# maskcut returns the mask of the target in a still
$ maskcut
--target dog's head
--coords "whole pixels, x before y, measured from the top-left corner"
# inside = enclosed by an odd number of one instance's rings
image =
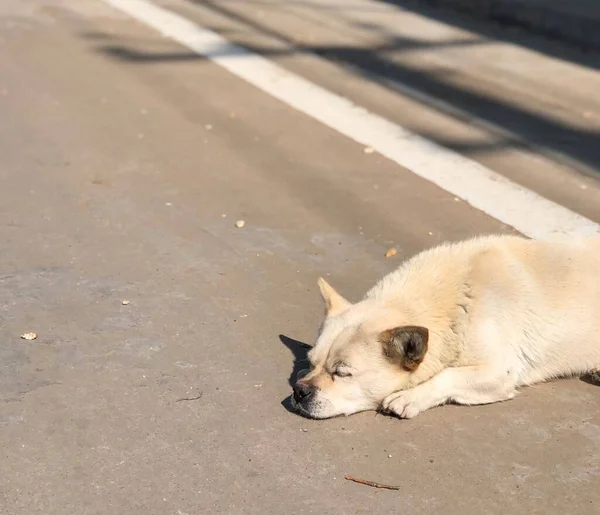
[[[319,285],[326,307],[326,316],[316,343],[309,353],[311,368],[300,373],[294,388],[293,406],[302,414],[312,418],[321,419],[379,408],[384,398],[396,391],[406,388],[413,374],[422,362],[427,351],[429,334],[427,328],[409,325],[408,315],[400,309],[390,307],[368,299],[356,304],[349,303],[326,282],[320,278]]]

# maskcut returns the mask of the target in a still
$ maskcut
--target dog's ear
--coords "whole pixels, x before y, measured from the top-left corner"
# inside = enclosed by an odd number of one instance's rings
[[[345,299],[331,286],[321,277],[318,280],[318,284],[322,296],[325,303],[327,316],[338,314],[352,304]]]
[[[379,336],[379,340],[382,345],[383,352],[387,359],[396,364],[409,371],[415,371],[423,360],[428,348],[428,344],[429,332],[427,328],[418,326],[401,326],[381,332]]]

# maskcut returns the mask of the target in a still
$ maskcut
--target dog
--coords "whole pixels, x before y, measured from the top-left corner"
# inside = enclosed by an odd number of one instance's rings
[[[447,243],[423,252],[408,260],[373,287],[359,303],[351,304],[321,277],[318,282],[326,309],[326,315],[315,344],[308,354],[310,369],[301,373],[293,388],[292,404],[298,413],[313,419],[323,419],[370,410],[381,410],[408,420],[431,408],[449,402],[465,405],[480,405],[513,399],[520,387],[566,376],[580,376],[600,367],[600,238],[576,239],[561,241],[539,241],[513,236],[488,236],[455,243]]]

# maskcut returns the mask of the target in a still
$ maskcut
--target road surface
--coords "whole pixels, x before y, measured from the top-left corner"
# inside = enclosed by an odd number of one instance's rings
[[[543,41],[517,45],[401,8],[403,3],[357,0],[267,1],[164,0],[151,4],[250,51],[237,56],[198,52],[119,8],[128,0],[4,0],[0,5],[0,512],[4,514],[282,514],[303,513],[590,514],[600,505],[600,389],[577,379],[527,388],[512,402],[480,407],[445,406],[406,421],[372,413],[314,423],[289,411],[290,382],[313,341],[323,312],[315,280],[322,274],[350,299],[358,300],[367,288],[406,258],[431,245],[487,233],[537,233],[539,227],[574,223],[572,231],[594,230],[600,222],[600,75],[595,57]],[[255,85],[265,78],[252,58],[259,53],[284,77],[294,77],[294,97],[283,99]],[[361,109],[366,125],[325,123],[319,117],[341,120],[336,104],[312,104],[314,91],[346,98]],[[389,132],[375,130],[381,118],[406,130],[406,157],[391,158],[382,147]],[[436,155],[446,157],[473,180],[445,188],[426,174],[442,174]],[[344,480],[345,475],[400,486],[399,491],[379,490]],[[499,198],[493,188],[471,188],[479,179],[510,185]],[[518,202],[518,191],[526,191],[531,202]],[[19,338],[25,332],[38,333],[32,342]],[[364,129],[366,145],[352,136]],[[390,259],[383,255],[393,246],[399,253]],[[303,100],[304,112],[289,104]],[[246,79],[238,73],[248,63]]]

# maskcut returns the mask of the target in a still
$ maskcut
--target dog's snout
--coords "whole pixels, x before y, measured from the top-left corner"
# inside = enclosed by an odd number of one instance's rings
[[[314,391],[303,381],[297,381],[293,388],[295,401],[299,403],[308,399]]]

